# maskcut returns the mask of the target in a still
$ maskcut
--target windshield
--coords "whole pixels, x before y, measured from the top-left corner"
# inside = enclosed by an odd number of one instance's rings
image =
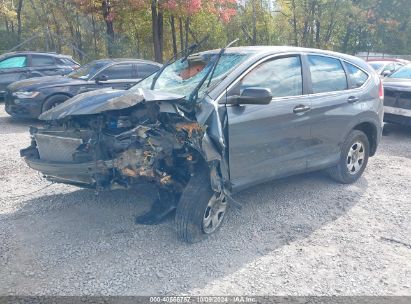
[[[163,72],[157,80],[155,84],[154,90],[159,91],[180,94],[188,98],[191,93],[195,90],[197,86],[205,76],[214,63],[217,53],[204,53],[190,56],[187,60],[183,61],[181,59],[166,67]],[[210,86],[213,87],[232,71],[234,67],[238,65],[246,59],[251,54],[237,53],[226,53],[221,58],[215,70]],[[155,74],[154,74],[136,85],[131,90],[136,90],[140,88],[151,89],[151,85]],[[207,89],[207,81],[199,91],[198,97],[201,98]]]
[[[398,78],[407,79],[411,79],[411,65],[409,65],[401,68],[400,69],[389,76],[387,77],[392,78]]]
[[[384,65],[384,63],[378,62],[369,62],[369,63],[373,69],[377,71],[381,69]]]
[[[94,61],[92,62],[87,64],[72,72],[67,76],[74,79],[79,79],[88,80],[93,77],[96,73],[106,65],[107,65],[107,62],[103,61]]]

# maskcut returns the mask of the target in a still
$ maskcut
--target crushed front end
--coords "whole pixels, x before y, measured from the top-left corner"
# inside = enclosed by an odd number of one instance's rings
[[[41,172],[49,181],[63,183],[100,190],[109,189],[126,189],[137,183],[153,183],[172,192],[181,192],[190,176],[192,168],[199,158],[199,141],[204,135],[204,130],[196,121],[192,121],[184,115],[178,114],[172,104],[157,102],[141,102],[134,106],[125,109],[88,115],[69,116],[59,120],[52,120],[43,128],[31,128],[31,146],[21,151],[22,156],[30,167]]]

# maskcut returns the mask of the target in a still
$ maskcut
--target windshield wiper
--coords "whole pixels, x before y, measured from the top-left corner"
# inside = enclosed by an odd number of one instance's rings
[[[181,62],[184,62],[193,52],[199,48],[209,39],[209,35],[207,35],[207,36],[197,43],[195,43],[186,48],[186,49],[182,50],[175,55],[166,62],[160,69],[156,74],[153,79],[150,89],[153,90],[158,79],[165,69],[167,67],[176,61],[177,61],[177,59],[180,54],[184,54],[184,56],[181,60]]]
[[[201,88],[204,84],[207,79],[211,76],[207,85],[207,87],[209,87],[217,66],[221,58],[224,54],[227,48],[231,47],[233,44],[239,41],[239,39],[238,38],[233,41],[228,44],[228,45],[221,49],[213,63],[211,67],[200,81],[192,92],[189,97],[189,103],[190,103],[198,98],[198,93]]]

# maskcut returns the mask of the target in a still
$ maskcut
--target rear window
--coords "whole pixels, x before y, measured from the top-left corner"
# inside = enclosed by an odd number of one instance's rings
[[[37,67],[53,65],[55,64],[54,59],[53,57],[49,56],[36,55],[32,55],[32,66]]]
[[[1,61],[0,64],[0,69],[20,68],[22,68],[27,66],[27,57],[25,56],[17,56],[9,58],[8,58]]]
[[[353,65],[346,62],[345,64],[347,68],[348,73],[351,81],[351,88],[358,88],[364,85],[367,80],[369,76],[365,72]]]
[[[340,60],[334,58],[323,56],[313,55],[309,55],[308,58],[311,75],[313,93],[320,93],[338,91],[346,90],[348,87],[347,78],[344,70]]]

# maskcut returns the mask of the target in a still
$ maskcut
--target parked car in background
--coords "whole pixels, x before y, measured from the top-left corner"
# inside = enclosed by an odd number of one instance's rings
[[[384,107],[385,113],[384,117],[384,121],[393,123],[397,123],[405,125],[411,126],[411,64],[410,64],[403,67],[394,73],[385,78],[384,81],[385,96]]]
[[[369,59],[368,62],[378,74],[379,74],[383,77],[385,77],[393,73],[408,63],[410,63],[406,60],[400,59],[391,59],[383,58],[381,59]]]
[[[8,114],[18,117],[23,117],[36,118],[42,113],[78,94],[95,90],[106,88],[111,88],[125,90],[157,71],[162,66],[156,62],[134,59],[104,59],[94,61],[65,76],[55,77],[57,76],[36,78],[27,80],[19,81],[12,84],[7,88],[5,96],[5,109]]]
[[[4,94],[8,85],[14,82],[30,78],[54,75],[65,75],[79,68],[80,64],[73,60],[71,56],[64,55],[53,53],[23,52],[15,52],[9,53],[0,56],[0,98],[4,97]]]
[[[273,179],[315,170],[327,169],[331,177],[342,183],[353,183],[363,174],[370,156],[375,154],[382,134],[383,112],[383,93],[381,79],[362,59],[328,51],[290,47],[265,47],[230,48],[192,54],[163,67],[159,72],[141,82],[126,92],[110,90],[104,98],[95,98],[96,91],[80,95],[44,113],[39,118],[47,123],[44,128],[31,128],[32,145],[20,152],[30,167],[41,172],[49,180],[98,190],[127,189],[138,183],[151,183],[157,185],[160,194],[151,212],[136,219],[141,223],[158,223],[157,213],[163,216],[176,208],[176,229],[181,239],[187,242],[196,242],[215,232],[220,226],[225,216],[228,204],[238,205],[231,194],[247,187]]]

